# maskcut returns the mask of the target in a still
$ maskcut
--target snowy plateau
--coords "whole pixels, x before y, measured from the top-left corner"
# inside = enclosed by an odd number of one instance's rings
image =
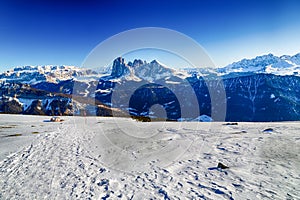
[[[245,59],[221,68],[196,68],[173,69],[155,60],[148,62],[137,60],[127,62],[122,58],[115,59],[110,67],[102,71],[71,66],[28,66],[18,67],[0,74],[0,199],[130,199],[134,200],[147,199],[230,199],[278,199],[297,200],[300,196],[300,156],[300,121],[300,55],[278,57],[271,54],[250,59]],[[63,121],[51,122],[49,116],[59,116]]]
[[[148,123],[138,122],[129,118],[87,117],[86,121],[81,117],[64,117],[65,121],[61,123],[44,122],[46,116],[1,115],[1,129],[0,195],[0,199],[135,199],[247,199],[299,199],[300,172],[299,165],[300,139],[299,134],[300,124],[295,122],[275,123],[248,123],[196,122],[154,122]],[[227,168],[218,167],[218,163],[223,163]]]

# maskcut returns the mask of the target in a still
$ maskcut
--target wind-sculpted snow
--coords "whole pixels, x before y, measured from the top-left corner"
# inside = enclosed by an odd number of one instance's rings
[[[297,199],[300,194],[299,147],[299,123],[232,123],[224,124],[216,122],[206,123],[187,122],[183,123],[173,122],[160,122],[142,123],[129,119],[113,118],[79,117],[64,117],[65,121],[61,124],[52,123],[55,128],[46,133],[41,132],[39,136],[27,143],[28,145],[5,158],[0,163],[0,199],[271,199]],[[170,143],[179,144],[190,144],[178,152],[171,148],[163,149],[165,153],[160,154],[156,151]],[[122,140],[122,131],[126,127],[126,134],[130,131],[135,136],[136,140]],[[30,127],[34,121],[42,122],[46,117],[36,117],[26,116]],[[18,116],[1,115],[1,121],[10,120],[18,120]],[[149,132],[139,132],[141,126],[148,126]],[[217,168],[219,162],[229,167],[228,169]],[[111,142],[105,144],[105,134]],[[175,154],[175,159],[167,160]]]

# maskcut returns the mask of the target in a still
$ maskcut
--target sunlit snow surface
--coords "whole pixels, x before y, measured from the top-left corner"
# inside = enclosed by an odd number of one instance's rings
[[[206,123],[188,122],[160,122],[142,123],[130,119],[89,117],[63,117],[64,122],[53,123],[45,121],[49,117],[41,116],[1,115],[0,136],[0,199],[297,199],[300,195],[300,154],[300,123],[295,122],[275,123],[238,123],[238,125],[230,125],[219,122]],[[215,167],[220,162],[230,167],[227,169],[219,169]]]

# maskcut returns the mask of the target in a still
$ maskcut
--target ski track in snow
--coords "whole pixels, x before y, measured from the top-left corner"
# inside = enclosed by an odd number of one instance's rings
[[[0,199],[156,199],[299,199],[300,193],[300,160],[299,156],[300,148],[300,137],[298,133],[300,127],[300,123],[240,123],[236,125],[224,125],[218,122],[208,123],[181,123],[167,122],[144,123],[158,136],[159,140],[150,140],[146,146],[165,145],[167,141],[178,140],[188,138],[193,141],[185,153],[169,165],[165,166],[158,165],[155,159],[147,163],[140,163],[144,155],[131,156],[132,161],[147,168],[134,172],[127,172],[109,167],[96,156],[91,145],[100,130],[110,134],[117,134],[118,127],[126,125],[131,126],[130,132],[140,128],[131,124],[144,125],[143,123],[125,119],[101,118],[89,117],[86,125],[84,119],[80,117],[65,117],[66,121],[58,125],[58,130],[47,133],[41,134],[25,148],[9,156],[0,162]],[[224,163],[230,169],[220,169],[216,168],[218,162]],[[266,133],[262,130],[272,127],[274,131]],[[124,144],[129,150],[134,149],[134,145]],[[41,121],[46,117],[40,117]]]

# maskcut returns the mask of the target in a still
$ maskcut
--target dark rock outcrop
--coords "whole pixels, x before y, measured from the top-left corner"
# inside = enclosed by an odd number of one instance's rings
[[[129,70],[124,60],[124,58],[118,57],[118,58],[114,60],[112,69],[111,76],[115,78],[118,78],[129,72]]]
[[[24,112],[24,114],[39,115],[45,115],[45,109],[44,111],[43,106],[41,100],[34,100],[31,104]]]
[[[13,114],[21,114],[23,112],[22,105],[18,100],[14,99],[10,100],[12,99],[6,99],[8,100],[4,100],[3,105],[3,111],[4,113]]]
[[[225,165],[224,164],[219,162],[217,166],[217,168],[222,169],[228,169],[229,167]]]

